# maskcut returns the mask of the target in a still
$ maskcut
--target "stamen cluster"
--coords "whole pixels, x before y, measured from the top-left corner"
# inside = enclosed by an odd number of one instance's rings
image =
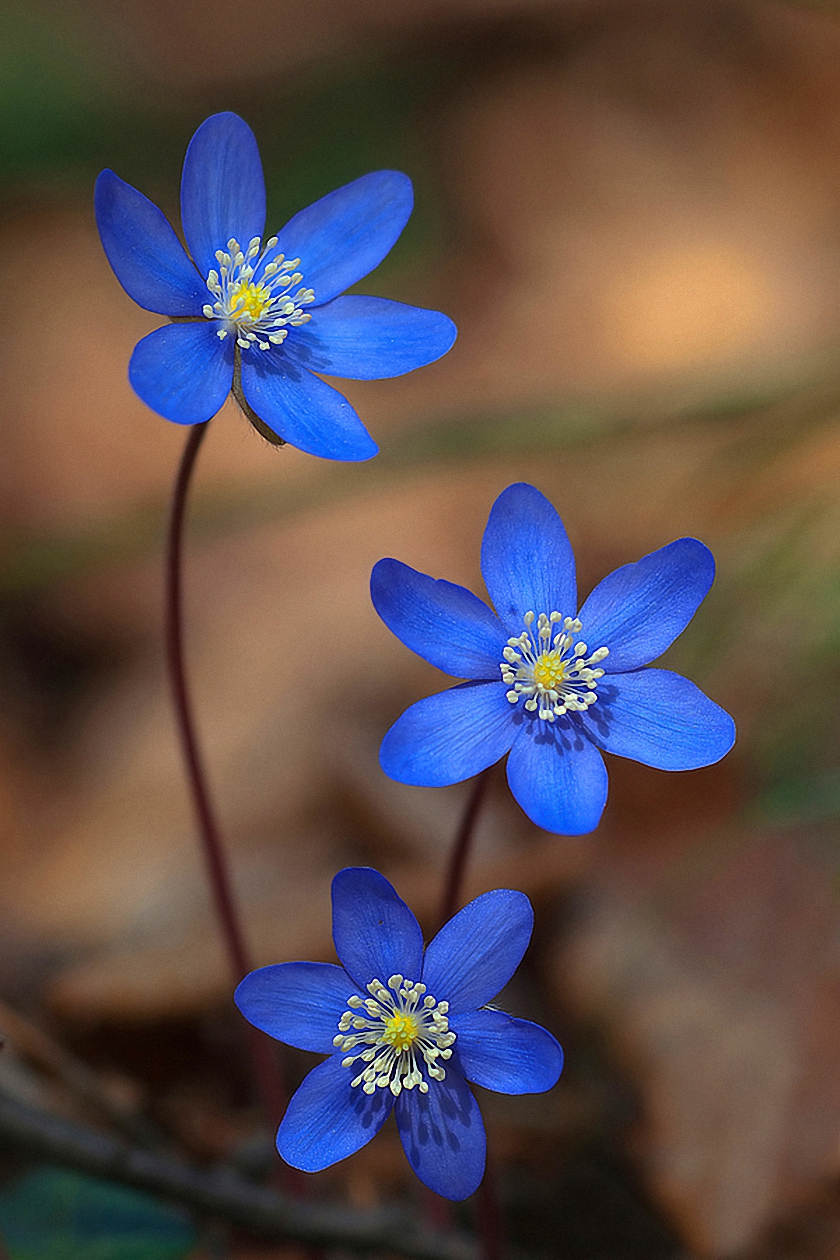
[[[217,301],[202,308],[207,319],[222,319],[226,325],[217,332],[220,339],[225,339],[230,332],[234,333],[238,347],[248,349],[255,345],[265,351],[282,342],[288,334],[288,326],[299,326],[311,320],[311,315],[304,312],[303,307],[312,303],[315,297],[313,289],[300,288],[291,293],[303,281],[303,273],[297,270],[300,258],[288,259],[281,253],[263,267],[265,256],[278,245],[278,237],[271,237],[261,249],[261,237],[253,237],[245,251],[234,237],[227,242],[227,250],[216,250],[219,271],[210,270],[205,284]]]
[[[582,622],[557,612],[539,613],[535,638],[531,630],[535,617],[534,611],[527,611],[524,617],[526,628],[519,636],[509,638],[503,652],[504,660],[500,665],[503,682],[514,685],[506,694],[510,704],[516,704],[521,697],[525,697],[525,710],[538,713],[539,718],[552,722],[569,712],[584,711],[597,701],[596,687],[605,670],[596,667],[609,653],[608,647],[600,647],[587,657],[588,647],[584,642],[575,643],[575,639],[582,629]]]
[[[456,1035],[450,1031],[447,1016],[449,1004],[426,993],[426,986],[395,974],[389,978],[387,987],[376,978],[366,986],[371,996],[366,999],[354,994],[348,998],[348,1009],[341,1017],[333,1043],[338,1049],[355,1052],[342,1059],[342,1065],[348,1067],[359,1059],[366,1066],[351,1082],[352,1088],[361,1084],[365,1094],[373,1094],[377,1088],[389,1088],[394,1096],[417,1087],[422,1094],[430,1090],[421,1067],[421,1060],[429,1077],[439,1081],[445,1079],[445,1070],[438,1061],[450,1059]]]

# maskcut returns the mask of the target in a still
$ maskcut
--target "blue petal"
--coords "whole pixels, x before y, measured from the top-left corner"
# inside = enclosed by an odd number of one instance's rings
[[[317,1172],[355,1153],[375,1136],[390,1113],[394,1100],[390,1090],[378,1089],[371,1095],[365,1094],[361,1087],[351,1088],[355,1070],[341,1066],[342,1054],[335,1054],[309,1072],[292,1098],[277,1134],[277,1149],[282,1158],[292,1166],[306,1172]]]
[[[474,1010],[492,1000],[512,977],[522,959],[532,934],[534,917],[530,902],[524,893],[507,889],[497,889],[482,895],[470,902],[442,927],[427,948],[423,968],[423,981],[435,999],[449,1001],[451,1014]]]
[[[450,1028],[457,1034],[456,1050],[461,1067],[468,1080],[490,1090],[508,1094],[540,1093],[551,1089],[559,1078],[563,1064],[563,1051],[556,1039],[545,1028],[526,1020],[513,1018],[502,1012],[493,1010],[479,1010],[450,1019]]]
[[[414,914],[398,895],[388,880],[372,868],[351,866],[339,872],[332,881],[333,939],[338,957],[349,974],[362,989],[375,977],[386,985],[391,976],[398,973],[417,982],[422,972],[423,934]]]
[[[687,626],[714,581],[715,563],[712,554],[704,544],[693,538],[683,538],[611,573],[591,593],[579,613],[583,628],[582,635],[591,650],[605,645],[611,652],[601,666],[609,673],[633,670],[657,658]]]
[[[181,209],[183,230],[190,252],[205,280],[211,268],[218,271],[217,250],[226,249],[230,239],[235,238],[246,250],[251,238],[263,236],[266,203],[263,171],[256,140],[249,126],[234,113],[224,112],[209,117],[197,130],[190,141],[185,158],[181,186]]]
[[[205,285],[163,213],[141,193],[123,181],[112,170],[103,170],[97,179],[95,189],[95,214],[102,245],[117,278],[130,297],[144,309],[171,316],[199,316],[209,295]]]
[[[496,610],[512,634],[518,635],[524,630],[523,618],[526,611],[550,613],[556,611],[574,617],[577,601],[574,555],[562,521],[551,503],[534,487],[526,483],[517,483],[508,487],[494,502],[484,534],[481,552],[481,568],[488,592]]]
[[[581,728],[568,717],[550,724],[535,717],[524,722],[522,732],[513,747],[507,766],[508,783],[515,798],[528,817],[539,826],[551,832],[567,835],[587,834],[598,826],[607,798],[608,782],[606,768],[598,750],[584,735]]]
[[[452,1200],[463,1200],[475,1192],[483,1178],[486,1156],[485,1132],[479,1107],[466,1082],[449,1062],[444,1081],[431,1081],[428,1095],[416,1089],[401,1092],[396,1105],[396,1120],[403,1147],[410,1164],[419,1179],[435,1193]]]
[[[233,374],[233,348],[229,338],[223,343],[216,334],[217,325],[209,322],[168,325],[156,330],[141,340],[134,349],[129,366],[129,379],[134,390],[146,404],[165,418],[180,424],[197,424],[208,420],[220,410],[231,389]]]
[[[720,760],[733,746],[736,733],[733,719],[689,680],[674,672],[658,669],[644,669],[636,672],[611,676],[598,683],[598,700],[582,719],[592,739],[607,751],[663,770],[687,770],[707,766]]]
[[[326,303],[372,271],[390,251],[404,229],[413,208],[413,191],[410,179],[398,171],[383,170],[368,174],[330,193],[294,216],[279,233],[277,252],[283,252],[287,258],[299,258],[305,286],[314,289],[316,307]]]
[[[445,786],[472,777],[496,762],[509,750],[516,736],[515,717],[506,698],[507,686],[501,682],[471,682],[422,699],[414,704],[397,720],[384,737],[380,749],[380,764],[389,777],[407,784],[426,786]]]
[[[454,677],[499,681],[499,668],[508,636],[503,626],[486,604],[466,588],[443,580],[436,580],[415,570],[395,559],[386,558],[375,564],[371,577],[371,597],[377,612],[388,627],[405,645],[431,663]]]
[[[274,351],[247,350],[242,356],[242,383],[246,400],[267,426],[294,447],[324,458],[354,462],[370,459],[379,450],[349,402],[328,384]]]
[[[343,968],[328,964],[300,961],[267,966],[253,971],[242,980],[235,991],[234,999],[240,1011],[249,1022],[276,1039],[303,1050],[331,1054],[336,1050],[332,1039],[337,1035],[339,1020],[346,1009],[348,997],[359,991]]]
[[[415,307],[382,298],[362,296],[345,296],[334,300],[316,310],[310,323],[291,331],[284,347],[286,355],[310,370],[348,379],[367,380],[395,377],[431,363],[448,352],[457,337],[457,328],[447,316],[437,311]]]

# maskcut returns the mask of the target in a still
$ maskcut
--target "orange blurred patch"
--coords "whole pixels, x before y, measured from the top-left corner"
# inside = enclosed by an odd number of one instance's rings
[[[685,369],[714,364],[750,350],[769,331],[785,302],[759,257],[728,242],[696,240],[643,256],[623,273],[619,272],[604,291],[604,336],[617,360],[627,367],[649,371]]]

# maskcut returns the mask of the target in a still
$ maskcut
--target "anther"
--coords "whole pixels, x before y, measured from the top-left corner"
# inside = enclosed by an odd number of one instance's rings
[[[598,648],[587,658],[588,646],[584,641],[574,643],[583,626],[579,619],[566,616],[557,611],[535,613],[529,610],[524,617],[526,628],[519,636],[508,639],[500,666],[501,680],[511,689],[505,692],[508,701],[514,706],[522,698],[526,712],[537,714],[539,719],[551,723],[569,713],[581,712],[597,701],[596,685],[604,670],[590,668],[609,654],[606,647]],[[553,627],[560,623],[563,628],[553,635]],[[537,633],[535,637],[531,628],[535,620]]]
[[[285,341],[289,327],[300,327],[312,318],[303,308],[316,300],[312,288],[291,292],[303,279],[303,272],[298,270],[300,259],[287,259],[281,254],[265,263],[267,253],[277,245],[279,238],[271,236],[262,250],[260,237],[252,237],[245,249],[233,237],[227,242],[227,251],[219,248],[215,255],[220,269],[208,272],[207,288],[216,300],[203,306],[204,317],[222,322],[218,335],[222,340],[232,331],[240,348],[267,351]]]
[[[436,1060],[449,1058],[455,1034],[450,1032],[447,1017],[448,1005],[427,994],[425,985],[396,973],[388,978],[388,988],[376,977],[365,986],[372,996],[364,1000],[353,994],[348,1001],[348,1010],[343,1013],[339,1022],[339,1034],[332,1042],[339,1050],[352,1051],[341,1060],[346,1068],[359,1061],[370,1065],[350,1082],[353,1087],[361,1085],[366,1094],[387,1086],[396,1097],[403,1089],[419,1088],[425,1093],[429,1085],[423,1080],[422,1063],[431,1079],[444,1079],[444,1073]],[[356,1030],[351,1036],[342,1035],[350,1027]],[[364,1006],[365,1015],[353,1014]]]

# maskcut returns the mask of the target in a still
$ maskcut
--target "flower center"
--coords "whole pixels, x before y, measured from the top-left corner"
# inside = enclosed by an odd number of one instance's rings
[[[395,974],[389,978],[387,986],[376,978],[367,985],[370,998],[352,995],[338,1025],[339,1032],[332,1042],[339,1049],[352,1052],[342,1059],[342,1065],[348,1067],[357,1061],[364,1065],[351,1082],[352,1088],[361,1085],[365,1093],[373,1094],[377,1088],[389,1088],[396,1097],[405,1089],[418,1088],[424,1094],[430,1089],[420,1064],[430,1078],[437,1080],[445,1080],[445,1071],[438,1061],[450,1059],[456,1036],[449,1029],[447,1014],[449,1006],[426,993],[426,986]]]
[[[565,674],[565,664],[557,650],[541,654],[536,661],[533,672],[535,682],[546,690],[554,689],[562,682]]]
[[[383,1040],[395,1047],[399,1052],[409,1049],[417,1039],[418,1033],[418,1025],[416,1017],[412,1014],[399,1012],[385,1021],[385,1031],[383,1035]]]
[[[574,641],[583,628],[580,621],[553,611],[549,615],[528,611],[524,617],[526,629],[517,637],[510,637],[503,652],[504,660],[500,665],[503,681],[513,687],[506,695],[511,704],[516,704],[521,697],[525,697],[525,710],[538,713],[540,719],[552,722],[569,712],[584,711],[597,701],[597,682],[605,672],[595,666],[609,654],[609,648],[601,647],[588,656],[587,643]],[[536,619],[536,637],[531,629]]]
[[[265,312],[271,302],[271,292],[262,283],[258,284],[240,282],[231,287],[230,296],[231,315],[235,318],[246,317],[253,322],[258,322]]]
[[[217,335],[223,339],[233,332],[238,346],[247,350],[255,345],[266,351],[282,342],[288,334],[288,326],[300,326],[312,318],[302,309],[314,301],[314,290],[300,287],[304,274],[297,269],[301,259],[287,259],[280,253],[266,263],[266,256],[278,245],[278,237],[271,237],[262,248],[261,237],[254,237],[244,251],[235,238],[228,241],[226,250],[215,251],[220,270],[209,271],[206,284],[216,302],[203,306],[203,313],[209,319],[223,321]]]

